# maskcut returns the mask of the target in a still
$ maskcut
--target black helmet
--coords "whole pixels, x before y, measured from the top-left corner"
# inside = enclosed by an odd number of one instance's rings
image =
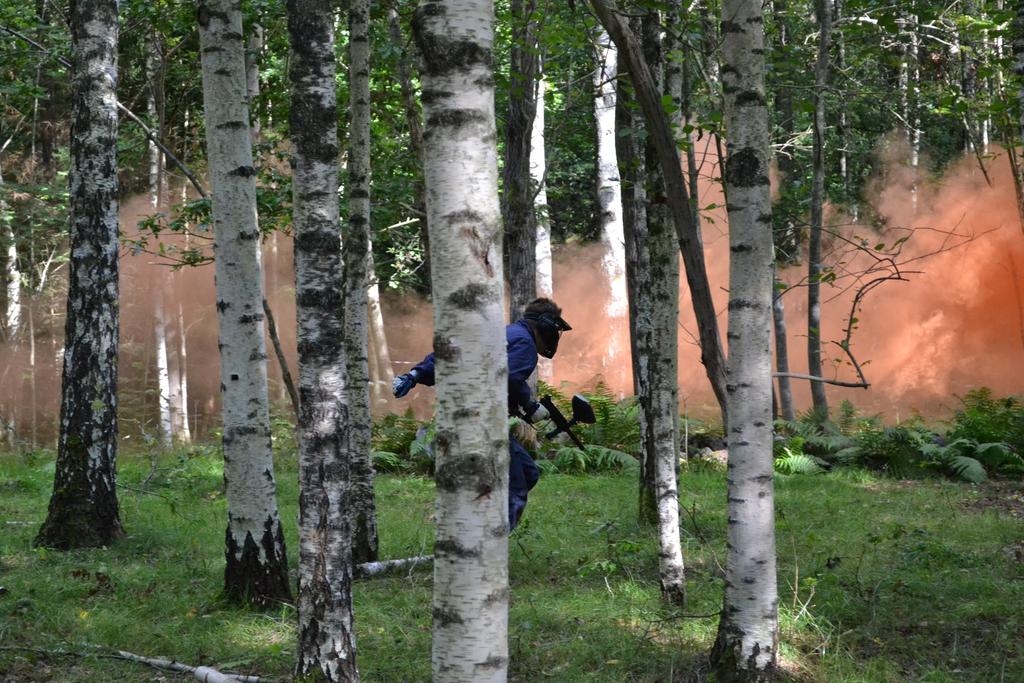
[[[530,302],[526,307],[523,318],[531,322],[538,342],[538,353],[547,358],[552,358],[557,350],[560,336],[562,332],[573,329],[560,315],[561,309],[549,299],[541,298]]]

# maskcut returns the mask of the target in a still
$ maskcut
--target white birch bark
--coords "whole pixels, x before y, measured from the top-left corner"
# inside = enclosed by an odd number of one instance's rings
[[[7,338],[16,342],[21,323],[21,273],[19,269],[17,243],[10,221],[0,218],[0,242],[6,245],[6,259],[4,265],[4,274],[6,285],[6,306],[4,322]],[[5,213],[7,207],[4,201],[0,198],[0,216]],[[3,176],[0,170],[0,188],[3,184]]]
[[[352,446],[346,355],[346,335],[343,305],[345,283],[341,265],[342,256],[337,187],[338,150],[333,17],[330,0],[288,0],[292,95],[291,124],[294,159],[293,183],[300,399],[300,478],[299,653],[296,675],[331,681],[359,681],[351,599],[352,568],[352,530],[350,474]]]
[[[435,683],[506,681],[508,668],[508,503],[507,362],[504,323],[502,239],[503,226],[497,192],[497,164],[493,74],[493,3],[488,0],[452,0],[421,3],[413,27],[423,61],[422,79],[425,120],[425,158],[435,323],[434,346],[437,382],[436,519],[432,662]]]
[[[71,548],[108,545],[122,533],[116,492],[118,305],[118,190],[116,148],[118,123],[116,91],[117,80],[118,8],[116,0],[72,4],[70,21],[72,50],[71,85],[72,96],[71,165],[69,177],[71,244],[63,361],[60,420],[56,469],[47,518],[35,541],[37,545]]]
[[[679,531],[679,506],[676,470],[679,456],[678,429],[678,376],[679,256],[672,217],[665,202],[651,202],[647,205],[650,288],[638,294],[650,300],[651,327],[640,332],[650,336],[648,395],[641,398],[641,407],[647,412],[645,441],[646,461],[654,463],[655,487],[658,526],[660,587],[663,599],[674,604],[685,604],[685,573]],[[665,94],[677,101],[681,98],[681,73],[664,75],[660,15],[652,11],[643,20],[645,58],[657,83]],[[646,154],[647,180],[650,198],[663,197],[665,192],[653,139],[648,136]],[[678,109],[671,122],[674,129],[678,129],[681,122]],[[666,52],[675,48],[672,39],[665,38]]]
[[[371,459],[370,377],[368,363],[368,299],[370,252],[370,125],[370,63],[369,0],[353,0],[349,12],[349,109],[350,114],[347,194],[349,215],[343,236],[346,283],[345,308],[345,350],[349,380],[348,389],[349,423],[351,443],[351,487],[350,506],[353,528],[352,549],[354,562],[358,564],[376,561],[378,557],[376,514],[373,484],[374,474]]]
[[[553,278],[551,232],[551,224],[547,200],[546,185],[545,122],[545,97],[547,86],[546,80],[542,76],[536,82],[536,108],[531,140],[530,169],[531,180],[536,192],[534,202],[537,231],[535,254],[536,262],[537,296],[549,298],[553,297]]]
[[[535,115],[531,135],[530,170],[531,184],[535,188],[534,207],[536,230],[535,259],[536,283],[536,293],[538,297],[553,298],[553,257],[551,239],[551,223],[547,198],[546,185],[545,120],[545,98],[547,83],[542,74],[543,64],[538,60],[538,71],[540,76],[537,80],[535,96]],[[538,358],[537,377],[548,383],[553,380],[553,359]]]
[[[290,599],[283,531],[278,513],[271,444],[264,335],[263,286],[258,252],[260,239],[256,213],[255,173],[252,157],[240,6],[232,0],[201,0],[198,8],[207,152],[213,195],[212,207],[223,408],[223,443],[228,516],[226,543],[225,593],[230,597],[263,604]]]
[[[155,295],[155,307],[154,328],[156,347],[156,363],[159,395],[158,400],[159,409],[160,443],[165,448],[170,448],[172,444],[174,428],[172,417],[171,392],[168,357],[167,334],[167,325],[163,289],[158,285]]]
[[[778,652],[778,606],[774,528],[771,390],[772,223],[771,218],[769,128],[764,83],[764,33],[761,3],[756,0],[723,0],[722,13],[723,82],[728,151],[725,179],[727,188],[730,243],[728,401],[728,430],[729,468],[727,477],[728,519],[725,591],[719,629],[713,653],[718,677],[724,681],[768,681],[776,667]]]
[[[179,439],[185,443],[191,443],[191,431],[189,421],[188,401],[187,358],[187,332],[182,305],[179,300],[176,322],[178,345],[176,363],[173,364],[174,370],[172,377],[172,415],[175,421],[175,431]]]
[[[610,290],[610,295],[605,311],[613,327],[620,323],[628,314],[628,300],[625,277],[625,253],[621,186],[615,148],[615,124],[616,80],[618,51],[606,32],[602,30],[597,47],[597,66],[594,77],[596,95],[594,104],[597,133],[597,183],[598,197],[601,214],[601,236],[606,249],[602,264]],[[605,367],[613,367],[623,350],[618,347],[617,335],[611,334],[608,338],[608,343],[605,354]]]

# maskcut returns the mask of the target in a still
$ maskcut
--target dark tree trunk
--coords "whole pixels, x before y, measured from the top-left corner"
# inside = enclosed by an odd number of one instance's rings
[[[62,385],[61,418],[54,486],[47,517],[34,543],[63,549],[108,545],[122,533],[116,490],[118,305],[118,192],[116,154],[118,122],[116,104],[118,20],[116,0],[73,3],[71,17],[72,57],[72,115],[70,187],[71,223],[71,254]]]
[[[823,223],[825,160],[826,92],[829,68],[829,46],[831,27],[831,0],[814,0],[819,27],[819,42],[817,62],[815,72],[813,142],[813,157],[808,264],[808,361],[809,374],[815,377],[822,377],[820,282],[823,271],[821,249]],[[824,382],[811,380],[812,408],[823,419],[828,417],[828,405]]]
[[[510,12],[514,22],[511,53],[509,107],[506,126],[505,161],[503,172],[504,200],[503,204],[509,266],[510,297],[509,306],[509,320],[519,320],[527,303],[536,297],[536,248],[537,224],[534,206],[534,194],[530,176],[530,158],[532,131],[537,106],[535,81],[538,69],[537,23],[534,16],[536,12],[536,0],[512,0]]]

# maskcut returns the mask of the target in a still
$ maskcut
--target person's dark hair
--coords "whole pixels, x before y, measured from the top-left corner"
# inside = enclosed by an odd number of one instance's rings
[[[557,304],[550,299],[544,297],[540,297],[533,300],[527,304],[524,310],[524,315],[529,314],[534,314],[538,316],[546,314],[556,317],[560,317],[562,310]]]

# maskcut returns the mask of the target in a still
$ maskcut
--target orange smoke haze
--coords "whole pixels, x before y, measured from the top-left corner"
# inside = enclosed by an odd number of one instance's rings
[[[822,286],[825,375],[839,380],[856,381],[856,374],[836,342],[843,338],[856,288],[870,278],[854,276],[873,262],[867,255],[850,252],[848,242],[863,239],[869,247],[910,236],[896,259],[906,281],[886,281],[865,296],[850,346],[872,386],[868,390],[828,387],[831,405],[846,399],[893,422],[916,412],[941,417],[957,406],[956,395],[984,385],[1001,394],[1024,393],[1024,241],[1017,214],[1011,175],[1004,154],[988,160],[989,186],[973,159],[963,159],[938,180],[915,184],[910,170],[899,163],[900,149],[890,145],[884,176],[876,180],[865,198],[888,227],[880,232],[832,212],[827,218],[834,237],[826,238],[826,260],[836,264],[836,284]],[[219,427],[219,365],[212,265],[173,272],[155,256],[125,252],[122,257],[120,387],[122,430],[129,439],[158,435],[158,397],[154,331],[156,294],[163,293],[172,349],[176,347],[182,321],[187,343],[188,406],[193,436],[208,437]],[[600,245],[565,245],[555,248],[554,295],[574,329],[564,336],[554,366],[554,383],[568,389],[591,388],[600,380],[621,395],[633,394],[626,320],[610,320],[603,312],[610,291],[602,273]],[[16,425],[17,439],[28,444],[34,420],[39,444],[53,444],[58,413],[64,306],[59,300],[46,309],[37,303],[22,316],[26,331],[30,312],[36,333],[35,372],[30,371],[27,335],[0,348],[0,418]],[[429,302],[384,291],[383,307],[394,373],[405,372],[431,349],[433,319]],[[290,237],[278,234],[265,245],[263,255],[268,296],[293,375],[296,379],[294,278]],[[681,408],[690,414],[713,416],[718,412],[700,360],[696,328],[684,279],[680,280],[679,379]],[[708,271],[724,340],[728,279],[728,235],[724,207],[706,211],[703,232]],[[792,372],[807,373],[805,265],[785,270],[780,277],[792,287],[784,294]],[[433,390],[417,389],[403,401],[390,400],[377,410],[430,414]],[[276,412],[290,418],[292,413],[268,339],[270,390]],[[710,162],[702,171],[700,205],[724,205]],[[141,199],[124,203],[121,212],[122,230],[134,235],[138,219],[151,210]],[[807,381],[792,380],[798,411],[810,406]],[[607,348],[627,350],[610,359]]]

